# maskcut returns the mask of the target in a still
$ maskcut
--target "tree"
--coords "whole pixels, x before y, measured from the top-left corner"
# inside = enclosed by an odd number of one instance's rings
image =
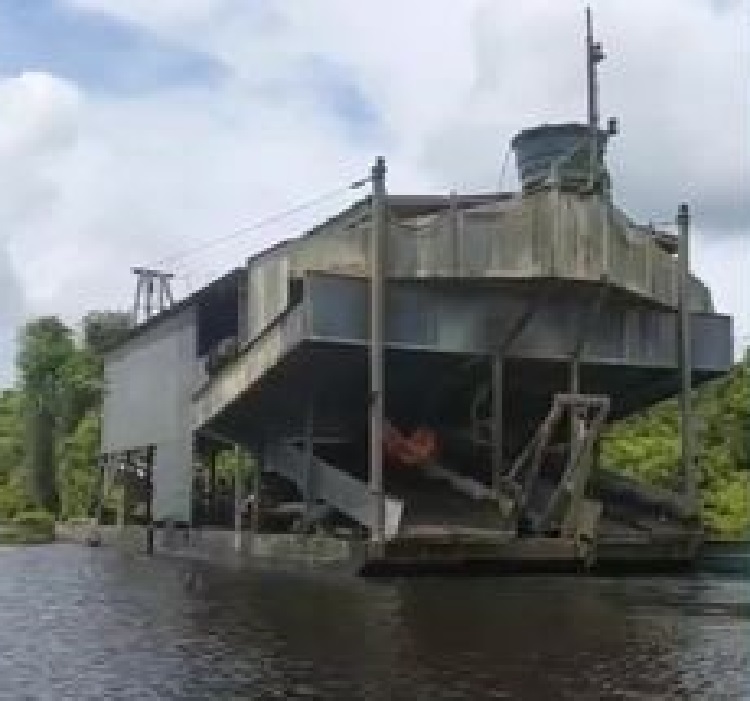
[[[100,442],[100,422],[99,413],[96,409],[89,412],[80,420],[71,434],[63,440],[59,453],[59,469],[58,480],[60,492],[60,515],[62,519],[80,518],[88,516],[97,476],[95,464]]]
[[[122,343],[130,333],[132,325],[132,320],[129,313],[117,311],[93,311],[86,314],[82,320],[83,334],[85,347],[92,353],[100,358]]]
[[[57,499],[55,453],[56,429],[65,402],[66,388],[66,368],[76,352],[72,330],[56,317],[47,316],[28,322],[23,328],[19,339],[18,368],[23,396],[23,411],[26,437],[25,464],[30,492],[38,505],[54,513],[57,508]]]
[[[23,511],[31,505],[20,468],[24,458],[24,429],[22,413],[22,394],[16,390],[7,390],[0,392],[0,520],[10,521],[19,511]]]
[[[23,459],[23,429],[21,409],[21,393],[15,390],[0,391],[0,485],[7,484],[11,476],[21,464]]]
[[[99,447],[99,429],[103,382],[103,356],[123,341],[130,332],[130,316],[121,312],[95,311],[87,314],[81,321],[81,333],[76,337],[72,329],[55,316],[46,316],[28,322],[20,331],[17,359],[19,389],[0,393],[0,518],[7,519],[34,504],[67,518],[86,515],[95,478],[95,465]]]
[[[60,374],[61,369],[74,352],[75,348],[72,330],[55,316],[45,316],[28,322],[23,328],[20,335],[17,362],[23,392],[31,392],[37,395],[48,393]]]

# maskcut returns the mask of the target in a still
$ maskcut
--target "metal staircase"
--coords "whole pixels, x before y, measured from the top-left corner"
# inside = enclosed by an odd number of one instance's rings
[[[317,457],[313,457],[311,466],[308,461],[308,456],[301,450],[287,443],[279,443],[269,447],[265,456],[264,469],[279,475],[292,482],[306,496],[309,503],[324,502],[360,524],[370,529],[374,528],[376,523],[376,501],[367,484]],[[393,539],[398,533],[404,508],[404,502],[391,496],[385,496],[385,536],[387,540]]]

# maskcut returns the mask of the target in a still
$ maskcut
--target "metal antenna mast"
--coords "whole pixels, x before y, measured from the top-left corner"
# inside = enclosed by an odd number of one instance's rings
[[[145,322],[153,316],[166,310],[174,301],[170,281],[174,277],[173,273],[149,268],[134,267],[131,272],[137,276],[136,289],[132,317],[134,326],[140,321]]]
[[[597,71],[597,64],[605,58],[601,43],[594,41],[591,9],[587,5],[586,12],[586,23],[587,27],[586,44],[587,66],[587,106],[590,143],[589,144],[589,174],[591,189],[595,187],[599,175],[598,170],[599,112],[599,101]]]

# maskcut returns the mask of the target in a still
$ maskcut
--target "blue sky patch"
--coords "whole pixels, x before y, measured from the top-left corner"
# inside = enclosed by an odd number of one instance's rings
[[[92,92],[129,95],[177,86],[214,84],[223,78],[224,67],[209,56],[169,44],[139,28],[100,13],[73,8],[58,0],[0,0],[0,74],[11,74],[26,70],[45,71],[65,78]]]
[[[343,123],[352,138],[367,140],[378,138],[383,130],[381,116],[376,107],[368,98],[345,68],[321,56],[312,55],[306,58],[302,68],[300,79],[305,89],[312,94],[321,107],[330,113],[338,120]]]

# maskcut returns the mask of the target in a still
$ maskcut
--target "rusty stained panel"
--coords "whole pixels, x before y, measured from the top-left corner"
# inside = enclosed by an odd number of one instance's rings
[[[401,223],[392,223],[389,232],[387,267],[390,277],[401,278],[449,277],[456,275],[455,244],[456,234],[450,215],[446,213],[433,216],[417,225],[409,222]]]
[[[606,206],[600,206],[600,201],[590,201],[584,202],[575,197],[561,196],[558,204],[559,234],[555,241],[555,263],[553,271],[554,276],[597,281],[605,271],[604,246],[607,224],[606,218],[608,213]]]
[[[544,274],[544,266],[535,256],[535,245],[538,241],[534,235],[534,227],[541,215],[539,201],[530,197],[525,206],[499,207],[494,211],[488,207],[475,211],[467,211],[462,214],[462,236],[459,244],[462,266],[457,272],[459,277],[504,278],[533,277]]]
[[[352,225],[332,224],[329,229],[325,229],[312,236],[295,241],[289,253],[290,261],[290,273],[300,277],[307,271],[323,271],[360,276],[366,276],[368,272],[369,238],[370,234],[369,221]]]

